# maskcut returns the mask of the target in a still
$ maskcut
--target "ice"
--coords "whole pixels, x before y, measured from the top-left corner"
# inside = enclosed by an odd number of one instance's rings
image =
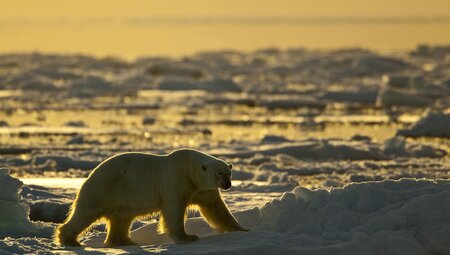
[[[356,58],[352,63],[351,67],[353,72],[357,75],[366,75],[380,74],[385,73],[396,72],[411,68],[411,66],[401,60],[389,57],[377,56],[366,56],[364,57]]]
[[[248,180],[253,178],[254,176],[255,175],[251,173],[246,171],[238,170],[233,170],[232,175],[233,180]]]
[[[243,157],[247,157],[259,153],[268,156],[274,156],[278,154],[283,154],[291,156],[295,158],[304,158],[327,159],[380,159],[384,157],[380,149],[369,144],[365,144],[358,142],[346,143],[348,142],[341,143],[331,140],[325,139],[323,140],[312,140],[271,145],[258,146],[257,148],[252,148],[251,151],[244,151],[230,154],[230,156]]]
[[[433,100],[425,96],[418,94],[414,92],[390,88],[382,88],[379,93],[376,104],[380,106],[402,106],[425,107],[433,104]]]
[[[372,89],[371,90],[365,89],[359,89],[349,90],[348,88],[344,88],[346,89],[328,91],[324,92],[321,96],[322,99],[333,102],[352,102],[370,104],[375,104],[377,98],[378,90]]]
[[[86,127],[86,124],[82,121],[71,121],[67,122],[64,124],[65,126],[74,127]]]
[[[80,55],[20,54],[0,55],[0,166],[9,167],[11,175],[26,183],[19,194],[21,183],[4,172],[0,173],[0,225],[0,234],[0,253],[89,254],[151,253],[180,254],[449,254],[446,238],[449,234],[448,182],[450,165],[448,139],[449,90],[448,59],[449,47],[420,46],[416,51],[374,52],[362,49],[318,50],[273,48],[244,52],[234,50],[203,52],[182,58],[150,57],[127,61],[111,57],[101,58]],[[93,169],[104,159],[121,152],[134,151],[164,154],[183,147],[195,148],[233,163],[233,188],[221,194],[233,214],[252,231],[218,234],[211,230],[196,211],[188,214],[187,231],[201,236],[199,241],[188,245],[175,245],[167,236],[156,234],[156,218],[140,219],[133,225],[133,239],[143,246],[104,248],[105,224],[96,225],[81,239],[87,246],[80,248],[56,247],[51,238],[54,226],[64,220],[80,186]]]
[[[444,95],[448,94],[448,90],[447,90],[441,86],[434,85],[427,81],[424,77],[416,75],[383,75],[382,79],[383,83],[377,98],[377,105],[382,106],[401,106],[424,107],[432,105],[436,99]]]
[[[56,171],[65,171],[71,168],[86,170],[91,170],[95,168],[100,162],[99,161],[76,159],[66,156],[49,155],[45,156],[34,156],[32,163],[34,166],[47,165],[46,170],[50,170],[50,164]]]
[[[427,145],[414,143],[406,143],[406,139],[400,136],[396,136],[389,139],[385,140],[384,145],[384,152],[387,154],[395,155],[399,156],[420,157],[440,158],[448,154],[443,150],[438,149]]]
[[[18,179],[14,178],[9,175],[9,170],[1,167],[0,172],[0,238],[9,237],[38,236],[47,235],[50,233],[48,226],[38,223],[31,222],[28,215],[30,210],[29,206],[23,202],[19,194],[23,184]]]
[[[136,254],[162,251],[169,254],[202,254],[211,252],[224,254],[233,253],[258,254],[287,254],[291,253],[312,254],[398,254],[446,254],[450,252],[447,239],[450,227],[450,180],[436,180],[402,179],[398,181],[390,180],[352,184],[339,188],[313,190],[302,187],[297,187],[260,207],[234,213],[235,217],[243,224],[251,228],[250,232],[235,232],[219,234],[212,230],[202,218],[188,218],[186,225],[187,232],[202,237],[197,241],[188,245],[176,245],[164,234],[157,233],[157,221],[132,230],[131,238],[141,246],[122,247],[118,250],[103,248],[104,232],[97,230],[87,235],[83,243],[88,246],[79,254],[97,254],[101,252],[114,254],[120,251],[126,251]],[[22,184],[18,180],[10,177],[7,169],[1,169],[1,201],[9,211],[2,210],[2,237],[8,236],[0,241],[0,251],[4,253],[28,253],[38,250],[50,252],[64,252],[63,247],[56,251],[50,239],[52,227],[32,222],[28,218],[26,205],[21,202],[18,193]],[[51,198],[51,193],[33,191],[34,196]],[[36,235],[42,238],[27,238]]]
[[[155,122],[155,118],[151,116],[146,116],[148,117],[144,117],[142,120],[142,124],[145,125],[153,125]]]
[[[342,188],[310,190],[302,187],[297,187],[291,192],[284,193],[281,198],[272,201],[259,208],[235,213],[235,217],[243,224],[251,228],[250,232],[235,232],[219,235],[210,229],[201,218],[188,219],[186,226],[187,232],[201,236],[200,240],[185,246],[175,245],[166,235],[156,233],[156,222],[132,231],[132,239],[144,247],[163,245],[169,254],[195,254],[213,252],[219,253],[272,254],[381,254],[446,254],[450,252],[447,240],[450,228],[450,182],[423,180],[403,179],[398,181],[368,182],[348,185]],[[85,241],[87,245],[101,246],[100,240],[105,236],[100,234]]]
[[[219,79],[215,79],[203,81],[194,81],[182,79],[163,79],[159,84],[158,89],[163,90],[204,90],[214,92],[240,92],[241,90],[237,84],[230,80]]]
[[[26,237],[16,238],[7,237],[2,240],[0,238],[0,254],[31,254],[58,254],[54,251],[58,248],[52,243],[51,239],[47,238]]]
[[[324,104],[316,99],[315,98],[300,96],[292,96],[281,95],[263,98],[257,102],[257,105],[265,107],[269,109],[296,109],[302,107],[323,108]]]
[[[146,69],[146,73],[150,74],[154,76],[173,76],[178,77],[176,76],[195,78],[200,78],[204,75],[202,71],[194,68],[193,67],[176,65],[175,63],[158,63],[160,64],[155,64],[152,66]]]
[[[450,114],[448,113],[431,111],[427,111],[420,120],[415,123],[408,129],[399,130],[397,134],[408,137],[418,137],[422,136],[433,137],[445,137],[450,138]]]
[[[362,160],[366,159],[379,160],[390,158],[394,156],[413,157],[434,157],[439,158],[447,155],[446,151],[430,146],[412,142],[408,143],[401,137],[394,137],[389,140],[386,140],[384,146],[371,141],[358,139],[351,141],[335,139],[323,139],[319,140],[313,139],[298,141],[284,140],[284,142],[278,138],[270,137],[263,139],[261,145],[255,146],[236,148],[236,152],[223,154],[232,157],[246,158],[253,156],[254,158],[249,159],[249,164],[260,164],[266,162],[268,156],[285,155],[298,159],[309,159],[328,160],[339,159]]]
[[[420,91],[426,87],[427,87],[426,81],[422,77],[418,76],[411,76],[391,75],[383,75],[382,79],[384,83],[388,86],[393,88],[410,89],[415,89]]]

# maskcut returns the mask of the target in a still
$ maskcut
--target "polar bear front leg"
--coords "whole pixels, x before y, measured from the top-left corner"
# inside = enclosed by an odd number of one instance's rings
[[[210,191],[199,192],[192,200],[192,202],[200,207],[200,211],[208,223],[216,230],[220,232],[239,231],[249,231],[249,229],[239,224],[230,212],[220,195],[219,190],[214,190]]]
[[[164,227],[167,232],[174,242],[178,244],[188,243],[197,240],[198,236],[194,235],[190,235],[186,234],[184,224],[186,205],[185,203],[177,203],[176,200],[168,200],[173,203],[164,203],[163,208],[161,212],[163,217],[162,218],[163,222],[161,223]]]

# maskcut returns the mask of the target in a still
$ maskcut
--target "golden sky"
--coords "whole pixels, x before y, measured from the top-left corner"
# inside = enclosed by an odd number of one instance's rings
[[[423,16],[450,15],[450,0],[225,0],[221,1],[215,0],[111,0],[104,1],[98,0],[42,0],[38,1],[26,0],[0,0],[0,18],[35,18],[64,17],[68,18],[85,17],[124,17],[147,16],[181,16],[185,17],[226,16],[242,16],[249,17],[272,16],[393,16]]]
[[[303,47],[315,49],[326,48],[360,47],[383,51],[413,48],[422,43],[434,45],[446,45],[450,43],[450,0],[177,0],[4,0],[0,0],[0,53],[21,52],[82,53],[100,56],[113,55],[130,58],[146,55],[162,55],[179,56],[188,55],[198,51],[227,49],[250,50],[267,47],[287,48],[292,47]],[[323,21],[322,17],[332,17],[325,23],[295,22],[259,22],[267,18],[316,18]],[[408,22],[383,22],[383,18],[407,18]],[[429,22],[425,18],[438,17],[446,17],[442,20]],[[219,22],[203,22],[202,18],[219,19]],[[341,18],[356,18],[346,22],[335,22]],[[364,22],[361,18],[376,18],[371,22]],[[257,22],[239,22],[243,19],[257,20]],[[170,22],[159,22],[166,19]]]

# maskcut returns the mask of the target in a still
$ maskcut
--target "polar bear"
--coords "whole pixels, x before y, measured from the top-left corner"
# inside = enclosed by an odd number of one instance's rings
[[[248,230],[237,222],[228,209],[221,197],[219,189],[229,189],[231,185],[231,173],[232,165],[212,156],[193,149],[180,149],[166,155],[158,155],[143,153],[125,153],[114,156],[104,161],[95,168],[83,184],[77,195],[67,220],[55,230],[55,242],[60,245],[71,246],[80,246],[77,237],[93,223],[100,219],[106,219],[108,231],[105,244],[110,246],[133,245],[129,233],[131,224],[136,217],[160,213],[159,230],[167,233],[177,243],[186,243],[196,240],[198,236],[186,234],[184,226],[186,207],[193,205],[198,207],[201,213],[212,227],[220,232],[231,231],[244,231]]]

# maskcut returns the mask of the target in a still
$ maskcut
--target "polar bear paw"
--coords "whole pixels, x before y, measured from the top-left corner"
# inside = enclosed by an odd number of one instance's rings
[[[199,238],[197,235],[186,235],[188,234],[181,236],[173,237],[173,240],[178,244],[184,244],[189,243],[195,241]]]

